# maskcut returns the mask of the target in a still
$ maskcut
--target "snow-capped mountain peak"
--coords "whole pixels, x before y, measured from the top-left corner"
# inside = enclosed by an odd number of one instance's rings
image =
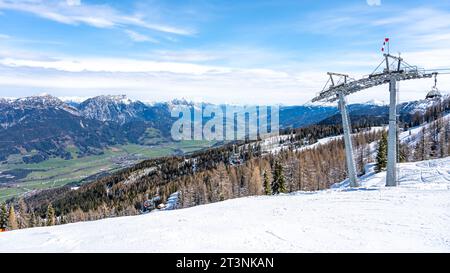
[[[388,102],[380,100],[372,99],[374,100],[370,100],[364,103],[364,104],[369,105],[380,106],[384,106],[388,105]]]
[[[5,100],[4,102],[16,109],[47,109],[52,108],[57,109],[64,110],[74,115],[80,115],[77,109],[67,104],[60,99],[54,96],[45,93],[37,95],[11,100]]]
[[[94,119],[102,121],[117,121],[122,124],[136,118],[140,119],[140,114],[145,106],[144,104],[138,101],[133,101],[124,95],[103,95],[88,99],[80,104],[78,108],[82,113],[85,116],[91,119]]]
[[[63,104],[65,103],[58,98],[45,93],[43,93],[43,94],[16,99],[15,102],[18,104],[23,104],[23,105],[47,107],[50,106],[58,106]]]

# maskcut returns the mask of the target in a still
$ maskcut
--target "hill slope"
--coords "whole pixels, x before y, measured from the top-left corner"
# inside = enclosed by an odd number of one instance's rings
[[[195,252],[310,252],[314,251],[331,252],[340,251],[369,252],[377,251],[390,252],[410,251],[427,252],[450,252],[450,157],[442,159],[412,163],[400,164],[399,178],[401,185],[395,188],[384,188],[385,173],[366,175],[362,180],[362,186],[357,189],[349,189],[344,185],[338,185],[333,189],[312,193],[298,192],[290,195],[253,197],[237,199],[180,210],[160,212],[131,217],[113,218],[97,221],[15,231],[0,234],[0,252],[16,251],[49,252]]]

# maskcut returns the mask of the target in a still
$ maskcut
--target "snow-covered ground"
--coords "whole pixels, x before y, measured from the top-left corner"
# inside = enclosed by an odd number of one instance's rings
[[[450,158],[413,163],[399,164],[400,168],[399,176],[400,186],[393,188],[385,188],[385,173],[369,174],[361,179],[362,187],[350,190],[343,182],[332,189],[313,193],[299,192],[288,195],[241,198],[187,209],[153,213],[139,216],[115,218],[97,221],[0,233],[0,252],[405,252],[450,252]]]

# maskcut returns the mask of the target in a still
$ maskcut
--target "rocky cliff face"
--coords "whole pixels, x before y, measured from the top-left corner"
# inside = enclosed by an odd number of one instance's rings
[[[145,120],[144,115],[147,106],[141,102],[128,99],[124,94],[120,96],[100,96],[89,99],[81,103],[78,107],[79,110],[82,115],[88,118],[97,120],[102,121],[112,121],[117,122],[121,124],[136,120]]]

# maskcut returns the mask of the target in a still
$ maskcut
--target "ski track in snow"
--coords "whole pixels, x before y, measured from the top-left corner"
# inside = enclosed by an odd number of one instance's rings
[[[50,227],[44,227],[0,233],[0,252],[450,252],[450,157],[443,159],[412,163],[399,164],[399,187],[385,188],[385,173],[371,173],[361,178],[361,187],[353,189],[347,187],[347,181],[335,185],[332,189],[316,192],[298,192],[287,195],[250,197],[237,199],[185,209],[153,213],[137,216],[115,218]]]

